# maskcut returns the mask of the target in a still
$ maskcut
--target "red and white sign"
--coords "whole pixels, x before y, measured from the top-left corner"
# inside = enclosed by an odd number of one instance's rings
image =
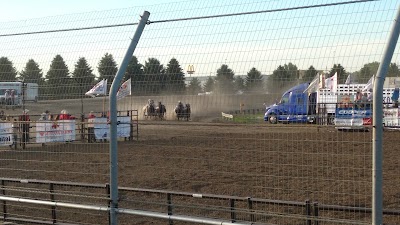
[[[49,121],[37,122],[36,125],[36,142],[38,143],[55,142],[61,142],[74,141],[76,132],[75,129],[75,120],[60,120],[56,121]]]

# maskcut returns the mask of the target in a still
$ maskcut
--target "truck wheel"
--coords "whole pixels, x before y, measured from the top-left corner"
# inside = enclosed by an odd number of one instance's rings
[[[277,116],[275,114],[271,114],[269,117],[269,122],[272,124],[277,124]]]

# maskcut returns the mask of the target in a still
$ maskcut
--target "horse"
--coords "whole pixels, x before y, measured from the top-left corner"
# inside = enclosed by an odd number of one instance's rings
[[[183,119],[187,119],[185,120],[189,121],[191,112],[190,105],[191,104],[185,104],[185,106],[182,104],[178,104],[175,109],[175,112],[178,120]]]
[[[146,104],[143,108],[143,117],[146,119],[153,117],[157,116],[156,115],[155,108],[153,104]]]
[[[160,101],[158,105],[155,109],[155,113],[157,117],[161,120],[165,119],[166,109],[165,105],[163,105]]]

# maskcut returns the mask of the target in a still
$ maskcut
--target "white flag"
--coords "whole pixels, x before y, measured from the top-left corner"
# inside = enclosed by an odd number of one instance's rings
[[[336,73],[330,78],[331,80],[330,87],[329,87],[331,91],[331,92],[335,92],[336,94],[337,90],[337,73]]]
[[[351,78],[351,74],[350,73],[347,77],[347,78],[345,82],[346,85],[350,85],[352,82]]]
[[[131,95],[131,79],[129,79],[123,83],[119,89],[117,93],[117,100],[119,100],[129,95]]]
[[[91,89],[87,92],[84,94],[93,97],[95,97],[97,95],[107,95],[107,79],[103,79],[103,80],[99,82]]]
[[[332,92],[336,92],[337,90],[337,73],[335,73],[332,77],[325,79],[325,83],[327,89],[328,87],[331,91]]]
[[[319,86],[319,77],[320,77],[319,73],[317,73],[313,80],[310,83],[306,90],[304,90],[304,91],[303,93],[309,92],[307,93],[312,93],[317,91]]]
[[[366,85],[362,90],[362,92],[366,92],[370,90],[371,89],[373,89],[374,79],[374,74],[369,80]]]

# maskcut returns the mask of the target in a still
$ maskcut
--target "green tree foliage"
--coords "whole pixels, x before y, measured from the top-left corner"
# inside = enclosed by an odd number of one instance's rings
[[[293,83],[297,78],[297,72],[293,72],[298,70],[297,69],[294,65],[290,63],[288,64],[292,66],[289,66],[285,64],[284,66],[280,65],[274,70],[272,75],[268,78],[268,88],[267,86],[268,92],[269,92],[273,93],[278,92],[288,86],[291,86]]]
[[[333,76],[336,72],[337,74],[337,83],[340,84],[344,84],[347,78],[348,73],[346,71],[342,65],[340,64],[334,64],[329,73],[330,76]]]
[[[296,65],[291,63],[290,61],[289,63],[284,65],[284,70],[288,71],[287,72],[287,73],[288,78],[286,78],[290,81],[298,79],[299,73],[299,71]]]
[[[69,93],[72,91],[68,88],[68,83],[70,83],[69,70],[64,60],[60,55],[56,55],[52,61],[50,65],[50,69],[48,71],[46,75],[46,86],[45,93],[47,98],[50,99],[54,99],[67,98]]]
[[[144,68],[145,80],[146,93],[151,94],[157,94],[159,93],[164,89],[166,80],[164,75],[165,71],[164,67],[163,66],[158,59],[154,58],[149,58],[145,63]]]
[[[235,92],[242,91],[244,91],[245,87],[245,81],[242,77],[238,76],[237,75],[234,79],[234,86]]]
[[[257,69],[253,67],[247,74],[246,79],[245,77],[246,90],[250,92],[262,92],[263,90],[263,82],[261,72],[257,70]]]
[[[131,79],[132,89],[132,93],[135,94],[145,93],[144,74],[143,69],[143,65],[139,63],[137,58],[136,56],[132,56],[125,73],[124,81]]]
[[[44,84],[45,86],[45,81],[43,75],[42,69],[40,69],[39,64],[34,61],[33,59],[29,59],[25,67],[19,74],[19,79],[22,80],[27,83],[37,83],[39,86],[39,96],[42,97],[45,93]]]
[[[22,80],[27,83],[34,83],[43,84],[44,82],[43,73],[41,68],[40,70],[39,64],[34,61],[33,59],[29,59],[25,67],[19,74],[19,79]]]
[[[305,71],[304,76],[303,74],[302,81],[305,82],[311,82],[315,77],[318,72],[312,65],[307,69],[309,70]]]
[[[233,93],[234,91],[234,73],[227,65],[223,64],[217,71],[217,75],[215,79],[215,88],[218,93]]]
[[[379,62],[373,61],[375,62],[368,63],[363,66],[360,70],[361,71],[357,71],[358,77],[358,81],[359,79],[360,83],[367,83],[370,78],[374,75],[376,75],[380,64]],[[400,73],[398,65],[395,63],[390,63],[388,70],[387,77],[396,77],[400,76]]]
[[[370,78],[377,73],[378,68],[379,66],[379,62],[375,62],[368,63],[363,66],[360,70],[358,74],[358,81],[361,83],[367,83]]]
[[[399,68],[397,64],[395,63],[390,63],[390,65],[388,69],[388,72],[387,77],[398,77],[400,74]]]
[[[191,95],[196,95],[200,92],[202,91],[201,84],[201,83],[198,78],[194,77],[190,82],[187,88],[187,93]]]
[[[0,81],[14,81],[16,80],[17,72],[13,65],[12,61],[11,61],[6,57],[1,57],[0,60]]]
[[[184,93],[185,89],[185,76],[181,67],[178,61],[174,58],[172,58],[167,65],[167,67],[165,71],[166,80],[165,89],[168,93],[180,94]]]
[[[75,65],[75,68],[72,74],[73,87],[74,91],[74,97],[82,97],[86,92],[92,88],[95,82],[95,76],[92,69],[85,58],[81,56]]]
[[[214,83],[215,83],[214,79],[210,76],[209,76],[206,82],[203,87],[203,90],[206,92],[210,92],[214,91]]]
[[[106,53],[102,58],[99,63],[98,66],[98,70],[99,74],[98,81],[105,79],[107,79],[108,87],[108,92],[118,70],[117,65],[117,64],[114,59],[112,55],[113,54]]]

